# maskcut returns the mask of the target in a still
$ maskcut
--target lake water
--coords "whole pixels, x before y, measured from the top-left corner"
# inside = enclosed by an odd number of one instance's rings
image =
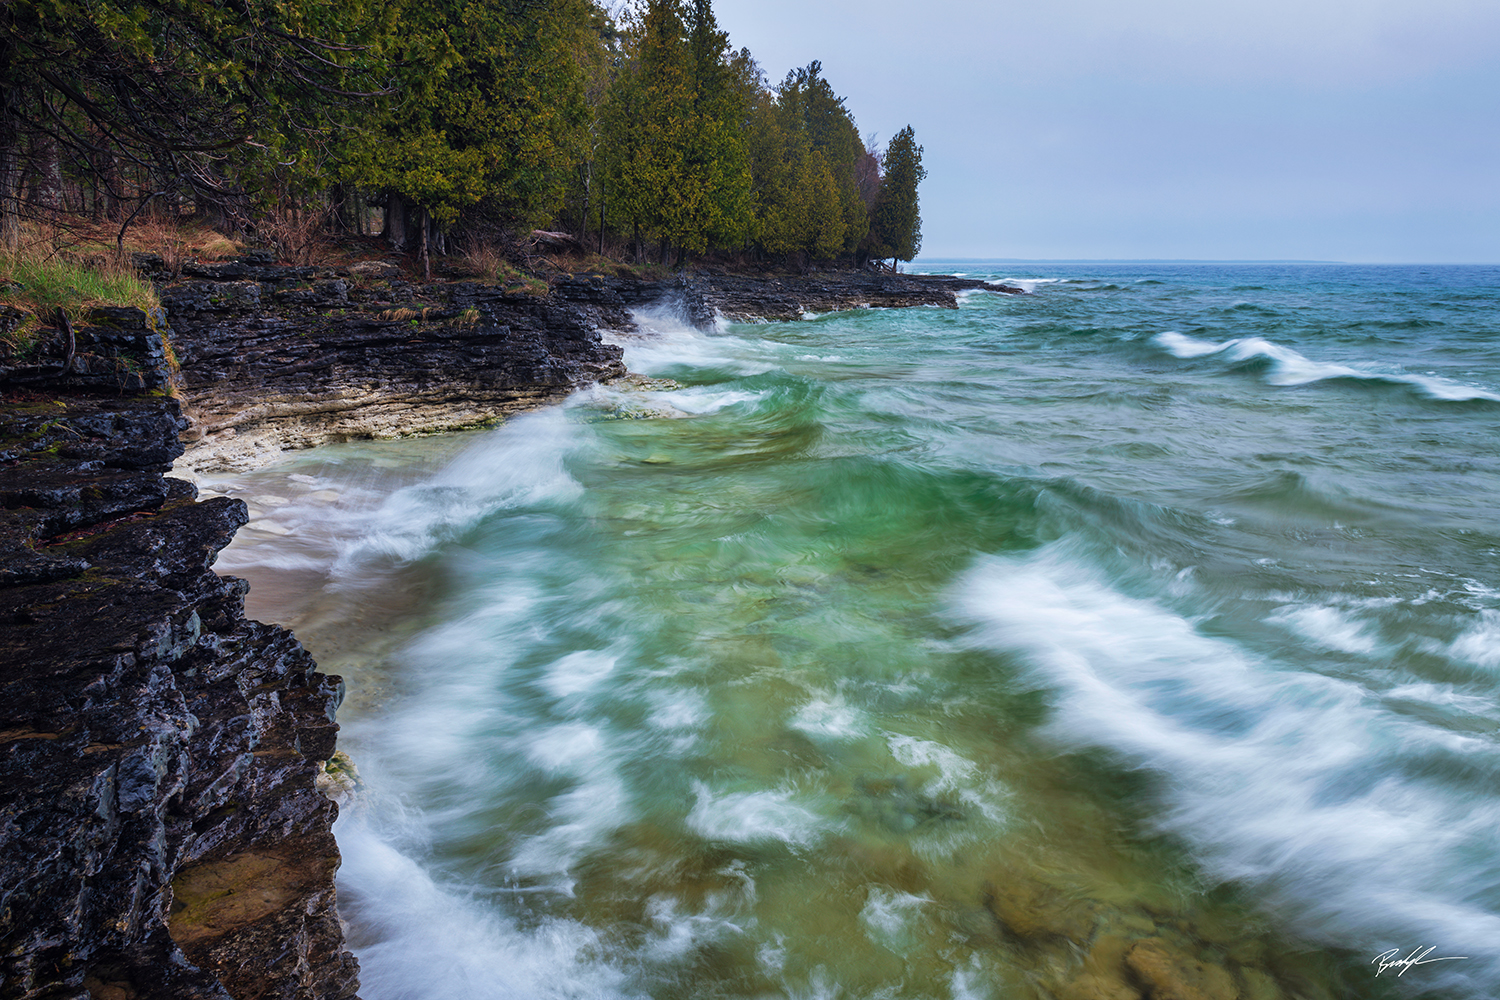
[[[288,624],[351,692],[339,718],[364,784],[340,819],[341,898],[369,1000],[436,998],[1123,998],[1149,992],[1161,963],[1223,997],[1495,997],[1500,986],[1500,268],[1311,265],[1042,265],[932,262],[929,269],[1018,282],[1030,295],[967,294],[958,310],[855,311],[780,323],[691,330],[668,308],[640,315],[641,333],[620,337],[631,370],[671,381],[592,390],[483,434],[331,447],[206,485],[248,499],[255,516],[217,566],[251,580],[250,614]],[[1428,950],[1425,963],[1382,969],[1377,956]]]

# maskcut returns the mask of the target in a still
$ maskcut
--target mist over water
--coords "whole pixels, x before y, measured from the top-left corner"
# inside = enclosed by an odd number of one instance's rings
[[[351,692],[339,720],[365,785],[340,818],[341,899],[369,997],[1045,997],[1061,994],[1111,940],[1153,939],[1231,971],[1245,996],[1273,980],[1289,995],[1490,997],[1500,993],[1500,491],[1500,270],[1477,268],[963,264],[947,268],[1023,284],[1029,296],[967,295],[958,310],[851,311],[798,322],[691,330],[668,308],[641,315],[641,334],[620,335],[631,370],[676,381],[680,388],[600,387],[481,435],[320,449],[278,467],[209,484],[247,498],[255,513],[218,568],[251,579],[250,613],[289,624]],[[1445,961],[1374,976],[1376,954],[1431,946]],[[1029,911],[1063,929],[1027,931]]]

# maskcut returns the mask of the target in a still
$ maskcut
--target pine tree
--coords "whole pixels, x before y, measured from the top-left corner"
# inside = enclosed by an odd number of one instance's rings
[[[822,154],[835,185],[834,201],[843,220],[843,245],[835,252],[853,253],[865,236],[868,226],[868,212],[859,192],[859,173],[864,147],[855,124],[844,103],[823,76],[821,62],[813,61],[808,67],[790,72],[779,89],[778,98],[806,136],[811,149]]]
[[[927,174],[921,163],[923,148],[916,144],[913,129],[908,125],[893,138],[887,147],[883,158],[884,173],[876,203],[872,227],[871,256],[878,259],[912,261],[920,251],[922,240],[917,188]]]
[[[569,170],[585,143],[587,108],[583,96],[583,77],[574,51],[589,28],[586,0],[553,0],[545,4],[483,0],[405,0],[399,33],[390,42],[389,55],[397,69],[396,100],[347,144],[342,169],[342,179],[366,188],[387,191],[393,206],[409,202],[439,226],[448,226],[481,203],[486,213],[508,227],[525,228],[550,220],[561,206]]]

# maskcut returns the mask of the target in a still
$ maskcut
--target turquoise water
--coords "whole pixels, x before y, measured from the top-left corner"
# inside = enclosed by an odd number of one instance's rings
[[[677,383],[594,390],[481,435],[322,449],[275,468],[210,484],[250,498],[257,516],[218,567],[252,579],[251,613],[292,624],[325,666],[350,678],[342,741],[365,780],[337,828],[345,856],[340,890],[370,999],[446,997],[1084,997],[1147,991],[1143,946],[1198,964],[1226,997],[1500,995],[1500,706],[1496,699],[1500,651],[1500,268],[1458,267],[932,264],[932,269],[1020,282],[1031,295],[968,294],[958,310],[853,311],[795,322],[692,331],[664,307],[621,338],[631,370]],[[1428,949],[1427,964],[1380,972],[1378,954]]]

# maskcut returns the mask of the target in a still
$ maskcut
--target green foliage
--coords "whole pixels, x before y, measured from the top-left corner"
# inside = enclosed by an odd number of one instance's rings
[[[911,261],[920,252],[921,234],[917,187],[927,174],[921,163],[923,148],[916,144],[912,128],[908,125],[889,143],[884,156],[884,174],[876,202],[871,237],[871,257]]]
[[[736,86],[726,34],[719,30],[708,0],[693,0],[685,9],[680,0],[651,0],[639,19],[627,25],[619,75],[606,102],[604,121],[607,172],[615,213],[646,233],[694,253],[741,242],[749,236],[754,222],[750,163],[744,134],[745,94]]]
[[[0,8],[0,221],[6,244],[15,247],[21,184],[28,174],[39,179],[42,207],[57,201],[57,188],[68,174],[114,202],[146,201],[162,185],[208,197],[225,197],[240,175],[274,170],[272,162],[256,163],[263,152],[315,161],[332,130],[361,96],[378,88],[371,71],[378,63],[370,44],[382,26],[376,0],[348,0],[335,5],[317,0],[240,0],[234,4],[187,0],[11,0]]]
[[[554,0],[541,4],[440,0],[404,0],[399,19],[401,28],[385,49],[396,69],[395,97],[378,117],[350,139],[342,156],[341,178],[365,188],[388,191],[424,207],[441,226],[452,225],[463,211],[484,201],[490,214],[507,224],[525,228],[551,218],[560,206],[568,169],[582,144],[586,113],[582,73],[576,54],[592,8],[582,0]]]
[[[119,222],[150,204],[178,206],[186,194],[212,219],[247,226],[274,245],[289,224],[320,233],[338,205],[344,225],[363,227],[363,196],[386,200],[392,241],[401,244],[408,221],[473,238],[541,226],[586,234],[590,226],[657,241],[683,256],[727,249],[826,260],[879,249],[889,257],[913,252],[921,237],[914,213],[921,150],[895,157],[892,178],[883,183],[850,113],[814,61],[770,88],[748,50],[733,51],[709,0],[635,0],[616,21],[593,0],[11,0],[0,4],[0,244],[16,247],[22,211],[57,212],[60,188],[98,219]]]

